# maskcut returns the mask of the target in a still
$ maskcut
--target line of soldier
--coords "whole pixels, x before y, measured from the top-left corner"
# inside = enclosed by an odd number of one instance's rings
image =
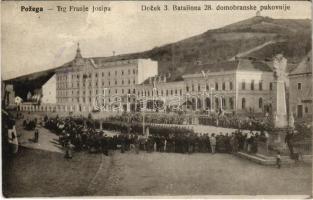
[[[258,119],[252,116],[245,118],[240,118],[235,115],[225,115],[227,114],[221,115],[211,114],[207,116],[199,116],[199,124],[215,126],[219,127],[230,128],[250,130],[272,130],[273,126],[270,119],[266,118]],[[152,114],[146,114],[145,118],[145,122],[148,123],[180,124],[182,125],[184,121],[184,117],[177,115]],[[133,114],[124,113],[121,115],[117,116],[113,116],[108,119],[112,121],[135,122],[141,122],[142,118],[141,114]]]
[[[59,141],[67,150],[71,148],[71,144],[76,151],[86,150],[92,153],[102,152],[106,155],[108,155],[109,150],[115,150],[119,149],[123,153],[132,149],[134,149],[138,154],[139,150],[150,152],[156,151],[161,152],[189,153],[200,152],[204,153],[209,152],[213,153],[217,152],[224,153],[233,153],[241,150],[245,150],[251,153],[257,153],[257,141],[261,138],[265,139],[264,134],[252,133],[244,134],[238,130],[230,134],[213,134],[210,136],[207,134],[176,134],[166,133],[152,134],[149,136],[143,136],[132,132],[132,129],[127,133],[123,133],[112,136],[107,135],[102,131],[96,131],[93,127],[91,122],[84,126],[82,120],[76,119],[76,120],[68,118],[64,119],[56,118],[44,118],[45,127],[54,131],[59,135]],[[66,155],[70,157],[72,155]],[[71,154],[70,150],[68,153]]]

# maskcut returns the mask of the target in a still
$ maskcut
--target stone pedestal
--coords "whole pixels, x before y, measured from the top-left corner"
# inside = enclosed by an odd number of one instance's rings
[[[269,146],[270,146],[275,149],[272,150],[280,150],[280,151],[285,149],[286,145],[285,144],[285,138],[288,128],[275,128],[269,135]]]

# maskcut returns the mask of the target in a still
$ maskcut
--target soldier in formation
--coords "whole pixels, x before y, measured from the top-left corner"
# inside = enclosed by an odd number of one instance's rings
[[[264,138],[262,134],[255,133],[251,131],[248,133],[244,133],[238,129],[237,131],[230,133],[222,134],[224,133],[198,134],[192,133],[187,131],[186,133],[177,131],[178,128],[172,127],[165,130],[172,130],[173,132],[158,131],[160,133],[153,133],[148,136],[139,135],[137,131],[128,128],[124,128],[120,130],[116,127],[109,127],[109,124],[106,128],[110,130],[114,129],[119,133],[112,136],[107,135],[102,131],[97,131],[92,123],[84,123],[84,120],[80,119],[66,118],[64,119],[58,118],[45,118],[44,126],[59,135],[59,143],[67,149],[67,157],[71,157],[72,154],[68,144],[72,144],[75,151],[87,151],[90,153],[102,153],[105,155],[109,155],[109,151],[120,149],[121,153],[132,150],[136,153],[139,153],[139,150],[143,151],[152,152],[185,153],[191,154],[196,152],[201,153],[235,153],[238,151],[246,151],[250,153],[257,153],[257,144],[260,138]]]

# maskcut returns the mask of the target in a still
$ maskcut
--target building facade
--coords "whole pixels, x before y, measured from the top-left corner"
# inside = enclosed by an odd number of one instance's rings
[[[174,107],[183,110],[189,110],[198,111],[202,110],[211,111],[218,111],[220,108],[227,112],[242,112],[261,113],[270,112],[272,97],[272,84],[274,78],[272,69],[268,63],[263,62],[250,59],[241,58],[236,60],[200,66],[203,70],[199,73],[188,74],[184,75],[182,81],[170,82],[166,82],[166,76],[159,76],[151,77],[142,84],[136,85],[138,98],[143,99],[162,101],[165,107]]]
[[[198,104],[197,108],[216,110],[221,108],[227,112],[250,112],[257,113],[269,111],[271,103],[271,95],[273,76],[273,72],[270,66],[266,63],[252,59],[239,58],[233,61],[230,61],[203,66],[209,70],[207,71],[202,71],[202,73],[195,74],[191,74],[183,76],[186,87],[186,92],[197,99]]]
[[[56,88],[57,110],[68,111],[80,111],[78,112],[91,111],[101,107],[112,106],[127,108],[127,97],[130,95],[136,95],[136,90],[135,85],[141,83],[149,77],[156,75],[158,72],[158,67],[157,62],[147,59],[120,60],[112,62],[108,62],[99,58],[82,58],[79,47],[78,47],[75,59],[71,62],[67,63],[56,71]]]
[[[194,73],[183,75],[179,81],[170,81],[170,74],[158,74],[158,63],[149,59],[136,59],[109,61],[105,58],[83,58],[78,46],[75,58],[71,61],[58,68],[54,76],[42,86],[42,105],[38,105],[37,107],[43,111],[83,112],[100,111],[138,111],[144,106],[152,111],[179,110],[206,111],[217,112],[221,109],[229,113],[260,113],[271,112],[273,97],[273,88],[274,74],[271,63],[250,58],[237,58],[233,60],[210,64],[204,64],[198,63],[194,68]],[[303,106],[304,112],[310,109]],[[37,110],[35,105],[35,107],[25,109]]]
[[[312,52],[310,52],[300,63],[289,75],[289,100],[290,110],[293,115],[298,119],[304,119],[304,118],[312,120],[313,107],[312,102],[312,87],[313,82],[312,75]]]

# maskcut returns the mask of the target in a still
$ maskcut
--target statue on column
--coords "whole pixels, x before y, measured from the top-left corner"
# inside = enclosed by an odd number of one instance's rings
[[[287,115],[286,94],[286,90],[285,85],[287,77],[286,71],[287,63],[287,59],[281,54],[279,54],[274,57],[273,63],[274,67],[273,98],[273,111],[274,115],[273,117],[274,123],[274,127],[277,128],[284,128],[288,126]]]

